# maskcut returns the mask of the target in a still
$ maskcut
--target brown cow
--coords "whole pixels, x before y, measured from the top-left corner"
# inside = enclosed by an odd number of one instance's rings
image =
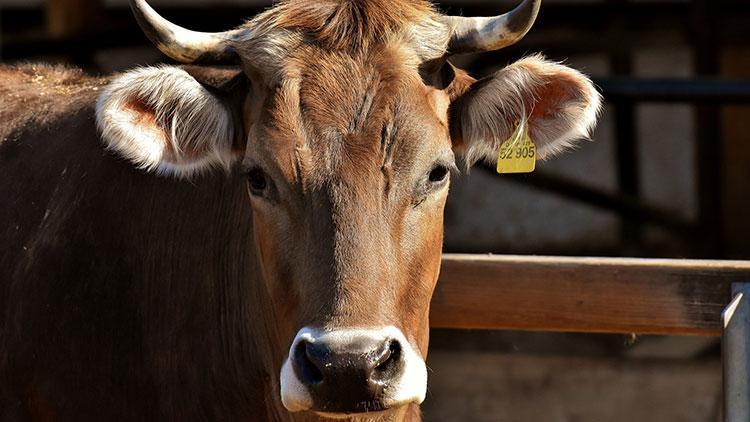
[[[500,145],[521,125],[527,128],[541,159],[566,148],[593,127],[601,100],[588,79],[576,71],[534,55],[477,81],[446,61],[451,54],[499,49],[518,40],[528,31],[537,14],[540,0],[526,0],[511,13],[493,18],[443,17],[424,1],[380,0],[285,1],[232,32],[213,34],[192,32],[165,21],[142,0],[130,1],[144,31],[164,53],[181,62],[238,63],[237,70],[196,66],[142,68],[109,78],[90,78],[74,70],[30,65],[0,69],[0,329],[0,420],[319,420],[419,420],[419,404],[425,398],[429,303],[439,271],[442,239],[442,217],[455,153],[466,164],[496,160]]]

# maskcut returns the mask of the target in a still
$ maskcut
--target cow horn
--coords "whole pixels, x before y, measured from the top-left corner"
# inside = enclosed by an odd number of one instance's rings
[[[448,54],[472,53],[497,50],[513,44],[521,39],[530,29],[535,21],[541,4],[541,0],[524,0],[515,9],[505,14],[493,17],[473,17],[445,16],[445,22],[452,32],[448,49]]]
[[[174,60],[184,63],[204,62],[217,63],[224,63],[236,61],[237,56],[229,44],[229,39],[241,30],[237,30],[215,33],[211,33],[192,31],[181,27],[170,22],[161,16],[144,0],[130,0],[131,8],[139,25],[146,35],[160,51]]]

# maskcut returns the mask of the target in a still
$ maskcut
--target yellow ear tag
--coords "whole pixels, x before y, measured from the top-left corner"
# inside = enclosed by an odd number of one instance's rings
[[[536,149],[528,133],[528,128],[525,121],[518,125],[514,133],[501,145],[499,150],[496,170],[499,174],[522,173],[529,173],[535,171],[536,155]]]

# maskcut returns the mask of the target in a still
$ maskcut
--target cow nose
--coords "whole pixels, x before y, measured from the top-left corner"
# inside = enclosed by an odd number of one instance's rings
[[[404,364],[402,346],[397,339],[376,340],[369,337],[361,337],[345,341],[305,339],[298,343],[293,352],[292,364],[299,381],[308,388],[316,400],[318,411],[351,413],[382,410],[381,398],[388,389],[401,375]]]
[[[427,372],[423,358],[397,327],[386,326],[367,328],[342,328],[322,330],[310,327],[301,328],[292,342],[287,359],[282,366],[279,379],[281,399],[286,409],[292,412],[311,411],[329,417],[345,417],[350,414],[395,409],[410,404],[420,404],[425,398],[427,382]]]

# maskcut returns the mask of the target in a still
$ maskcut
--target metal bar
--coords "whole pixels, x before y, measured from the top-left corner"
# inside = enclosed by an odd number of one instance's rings
[[[616,147],[615,158],[618,189],[620,193],[637,199],[640,195],[640,175],[639,166],[636,112],[636,105],[630,97],[621,97],[614,101],[615,129],[614,135]],[[620,241],[623,255],[632,256],[638,256],[641,248],[642,238],[641,225],[631,219],[620,218]],[[610,57],[612,70],[615,75],[622,77],[631,76],[633,66],[631,52],[624,46],[620,46]],[[622,4],[623,0],[609,0],[614,5]],[[623,22],[618,22],[615,27],[623,30]]]
[[[722,314],[723,330],[722,346],[723,358],[724,407],[724,422],[745,422],[750,421],[750,283],[736,283],[732,285],[733,299]]]
[[[671,79],[643,79],[621,78],[601,78],[593,80],[602,90],[605,100],[610,101],[616,101],[622,98],[627,98],[637,102],[715,103],[750,103],[750,80],[691,79],[687,80]]]
[[[697,172],[698,225],[703,241],[699,253],[704,257],[721,257],[723,253],[723,185],[722,181],[723,145],[721,119],[719,108],[715,104],[699,105],[695,108],[696,130],[695,161]],[[696,0],[691,4],[692,26],[694,37],[694,67],[699,76],[714,77],[720,74],[719,54],[721,47],[719,43],[719,27],[716,3],[712,0]]]

